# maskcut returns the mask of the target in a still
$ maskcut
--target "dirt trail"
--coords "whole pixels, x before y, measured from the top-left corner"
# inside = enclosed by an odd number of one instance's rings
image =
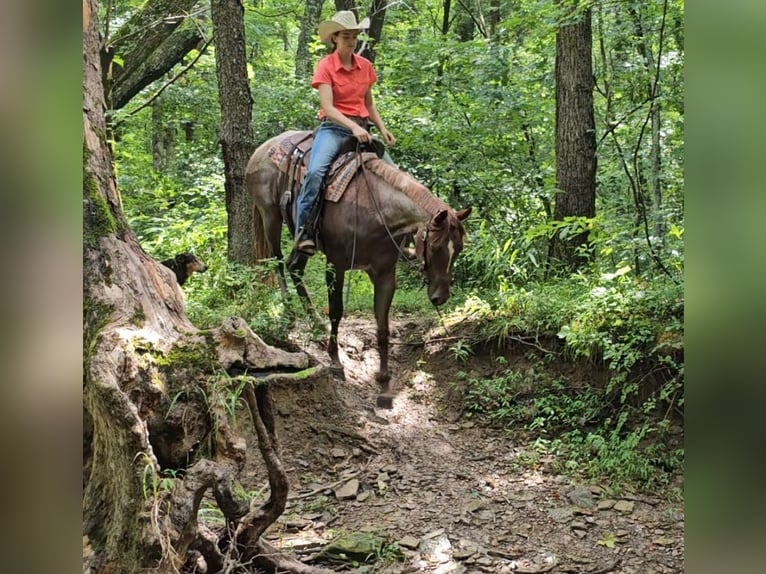
[[[375,531],[400,544],[405,560],[390,561],[385,554],[358,572],[505,573],[551,572],[637,574],[683,572],[683,505],[641,496],[612,497],[598,485],[573,483],[570,479],[547,472],[545,462],[521,464],[526,444],[515,444],[505,434],[460,417],[461,408],[450,385],[459,367],[447,351],[421,342],[429,337],[425,323],[392,320],[391,370],[398,384],[393,410],[373,409],[378,389],[373,377],[377,362],[374,321],[364,318],[346,318],[341,325],[340,346],[347,380],[339,381],[327,376],[292,386],[279,385],[274,389],[284,459],[292,483],[288,510],[269,534],[273,541],[306,558],[340,534]],[[328,364],[324,348],[297,335],[293,339],[319,363]],[[252,468],[253,489],[263,486],[262,469]]]

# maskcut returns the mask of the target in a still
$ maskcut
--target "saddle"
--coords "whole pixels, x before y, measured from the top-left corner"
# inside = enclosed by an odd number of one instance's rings
[[[286,189],[282,196],[280,203],[281,212],[291,234],[295,233],[294,223],[295,219],[296,200],[307,171],[315,131],[301,131],[281,140],[270,149],[268,155],[281,172],[286,175]],[[331,166],[324,182],[323,198],[328,201],[338,202],[359,168],[360,168],[360,156],[357,152],[357,140],[349,136],[343,143],[336,159]],[[362,144],[360,149],[362,162],[382,157],[385,149],[381,140],[374,139],[370,144]]]

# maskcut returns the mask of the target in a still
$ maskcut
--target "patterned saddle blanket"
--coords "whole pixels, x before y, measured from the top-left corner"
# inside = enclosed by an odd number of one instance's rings
[[[279,170],[287,175],[290,188],[293,192],[291,196],[296,196],[305,177],[313,141],[313,131],[302,131],[282,140],[269,150],[269,156]],[[324,199],[333,202],[339,201],[360,166],[359,154],[352,150],[345,150],[345,145],[328,172],[325,180]],[[366,151],[361,153],[361,161],[365,163],[371,159],[379,157],[378,152]]]

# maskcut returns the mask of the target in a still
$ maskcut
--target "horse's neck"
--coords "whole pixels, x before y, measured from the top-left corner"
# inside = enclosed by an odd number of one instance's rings
[[[388,195],[379,202],[381,211],[388,227],[395,235],[413,232],[420,226],[428,222],[433,214],[426,207],[400,191],[390,188]]]
[[[400,233],[412,232],[442,210],[449,209],[447,205],[424,186],[405,173],[392,168],[381,160],[374,160],[366,165],[375,177],[379,207],[389,228],[394,229]]]

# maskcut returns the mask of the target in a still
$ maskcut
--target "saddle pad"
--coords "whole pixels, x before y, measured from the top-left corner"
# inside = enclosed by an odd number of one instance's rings
[[[278,142],[269,150],[268,155],[280,171],[293,178],[298,186],[303,182],[307,170],[308,158],[313,140],[313,132],[303,131],[295,134]],[[336,158],[328,171],[325,183],[324,198],[329,201],[338,202],[359,168],[359,162],[358,155],[354,152],[348,152]],[[378,157],[374,152],[365,152],[361,154],[364,161]],[[300,164],[296,170],[294,153],[296,149],[300,152],[299,157]]]
[[[293,153],[297,148],[300,152],[301,160],[301,169],[297,170],[297,179],[299,184],[303,180],[306,169],[305,155],[310,149],[313,142],[313,132],[309,131],[302,131],[280,141],[269,150],[268,155],[279,170],[288,174],[293,166]]]
[[[360,167],[359,162],[359,155],[354,152],[348,152],[337,159],[334,163],[326,184],[324,196],[325,200],[333,202],[338,202]],[[361,154],[363,163],[378,157],[374,152],[366,152]]]

